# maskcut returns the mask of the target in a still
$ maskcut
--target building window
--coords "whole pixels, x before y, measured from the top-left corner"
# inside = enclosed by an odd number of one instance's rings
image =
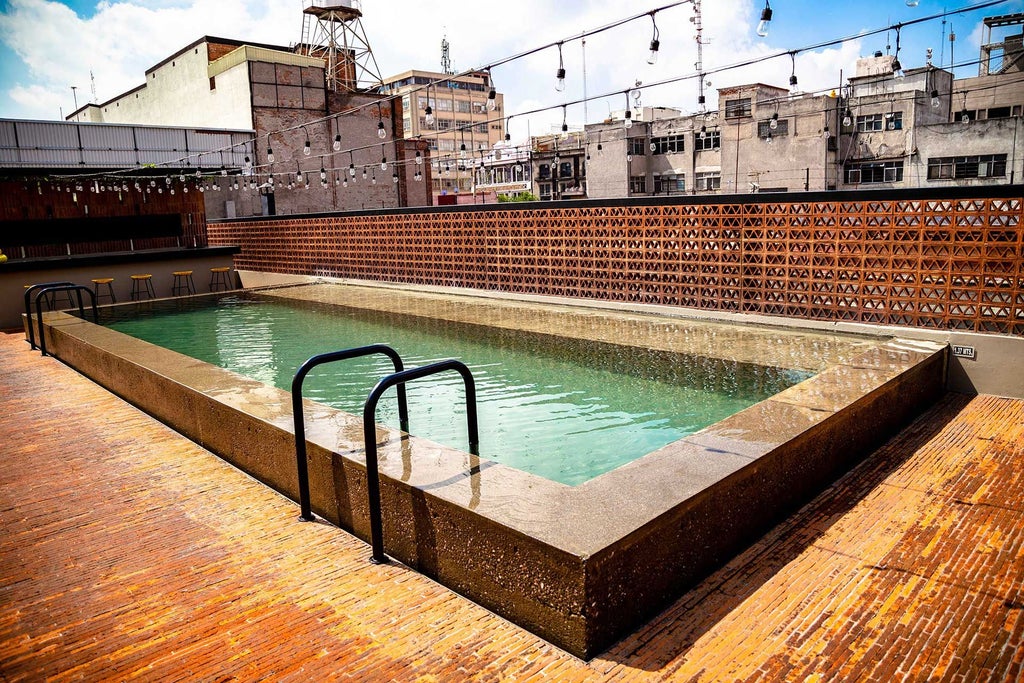
[[[695,174],[695,190],[700,191],[719,191],[721,183],[721,176],[720,171],[714,171],[712,172],[699,172]]]
[[[646,194],[646,176],[642,175],[640,176],[630,176],[629,181],[629,192],[632,194]]]
[[[646,154],[646,144],[644,138],[629,138],[627,146],[627,154],[634,156],[642,156]]]
[[[872,162],[848,165],[845,169],[846,184],[865,184],[899,182],[903,180],[904,162],[900,161],[878,162]]]
[[[561,162],[558,169],[559,177],[566,178],[570,178],[574,176],[573,170],[573,166],[571,162]]]
[[[856,122],[856,130],[859,132],[873,132],[885,130],[902,130],[902,112],[890,112],[885,114],[874,114],[858,116]]]
[[[784,136],[788,136],[788,119],[780,119],[776,120],[776,127],[773,131],[771,127],[771,119],[758,122],[758,137],[762,138],[766,138],[770,132],[773,138]]]
[[[733,118],[748,117],[752,115],[751,98],[739,98],[741,99],[726,100],[725,115],[726,119]]]
[[[552,195],[552,183],[541,183],[538,185],[541,200],[550,200]]]
[[[984,155],[932,158],[928,159],[928,171],[927,176],[928,180],[998,177],[1006,177],[1007,154],[995,154],[993,155]]]
[[[538,168],[538,178],[551,178],[551,166],[548,164],[540,164]]]
[[[654,176],[654,194],[678,194],[685,193],[685,174],[664,174],[659,176]]]
[[[719,149],[721,145],[721,139],[720,132],[716,130],[714,131],[705,131],[702,137],[699,132],[695,137],[695,149],[698,151],[707,151]]]
[[[651,148],[653,154],[657,154],[680,153],[685,151],[684,136],[680,135],[665,136],[655,137],[651,139]]]

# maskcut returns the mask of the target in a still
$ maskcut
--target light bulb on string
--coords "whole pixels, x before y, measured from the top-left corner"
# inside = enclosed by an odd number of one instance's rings
[[[325,184],[327,179],[327,174],[326,170],[324,166],[322,166],[320,170],[320,179],[322,184]]]
[[[761,37],[767,37],[769,30],[770,24],[772,20],[773,12],[768,1],[766,0],[765,6],[762,11],[756,30],[757,35]]]
[[[650,14],[652,20],[653,30],[652,39],[649,46],[649,54],[647,60],[648,64],[652,65],[657,64],[660,45],[659,32],[656,22],[654,10]]]
[[[795,59],[796,51],[790,52],[792,67],[791,75],[789,79],[790,90],[796,90],[798,82],[797,77],[795,73]]]
[[[906,0],[906,5],[909,7],[917,7],[919,4],[920,0]]]
[[[378,102],[378,118],[377,135],[379,139],[385,139],[387,134],[383,120],[381,106]]]
[[[491,75],[491,69],[489,66],[487,70],[490,87],[487,98],[486,107],[488,111],[496,111],[496,90],[493,83],[493,79]]]
[[[930,91],[931,105],[934,108],[938,108],[941,104],[938,90],[934,89]]]
[[[415,164],[418,166],[422,166],[423,160],[422,155],[420,151],[416,151],[415,156]]]
[[[853,122],[852,113],[848,107],[844,112],[844,116],[841,124],[845,127],[851,126]]]
[[[342,140],[340,134],[336,134],[332,147],[335,152],[340,151],[342,146]]]
[[[556,74],[556,83],[555,90],[562,93],[565,89],[565,78],[566,72],[564,65],[562,48],[563,42],[558,42],[559,64]]]
[[[774,112],[769,123],[769,128],[772,130],[776,130],[778,127],[778,123],[779,117],[778,112]]]
[[[628,130],[628,129],[632,128],[633,123],[632,120],[632,113],[630,108],[629,95],[628,90],[626,93],[626,108],[624,112],[624,128]]]

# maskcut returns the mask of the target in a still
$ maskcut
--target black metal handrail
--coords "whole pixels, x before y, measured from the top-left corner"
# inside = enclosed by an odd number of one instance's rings
[[[63,291],[68,292],[74,291],[76,294],[79,313],[80,317],[85,318],[85,312],[81,294],[83,290],[88,293],[90,297],[94,323],[98,324],[98,314],[95,294],[91,288],[81,285],[71,284],[66,285],[47,287],[36,294],[35,300],[37,319],[40,329],[40,335],[39,346],[42,356],[47,356],[45,333],[42,326],[42,299],[46,296],[51,293]],[[30,319],[30,329],[32,327]]]
[[[29,341],[31,350],[35,350],[37,347],[35,343],[34,327],[32,322],[31,295],[37,290],[50,287],[76,284],[69,281],[59,281],[61,282],[38,283],[26,288],[24,294],[24,298],[25,312],[29,327]]]
[[[464,380],[466,398],[469,444],[470,454],[479,455],[479,436],[477,418],[475,381],[468,367],[459,361],[450,359],[419,367],[397,372],[380,380],[370,393],[364,406],[363,416],[364,436],[372,554],[371,562],[377,564],[387,563],[388,559],[384,552],[375,421],[377,403],[385,391],[395,385],[401,386],[406,382],[450,370],[458,371]]]
[[[304,418],[302,402],[302,384],[307,374],[314,368],[325,363],[382,353],[391,359],[396,373],[404,369],[403,361],[395,350],[385,344],[374,344],[366,346],[322,354],[311,357],[300,366],[292,381],[292,402],[300,503],[301,512],[299,520],[312,522],[314,518],[311,508],[306,446]],[[408,431],[408,412],[405,388],[403,383],[397,388],[400,426],[403,431]]]

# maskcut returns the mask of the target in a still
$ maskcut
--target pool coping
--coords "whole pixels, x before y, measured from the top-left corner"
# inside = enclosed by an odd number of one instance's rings
[[[942,393],[946,357],[944,345],[929,342],[882,338],[858,354],[771,398],[629,464],[571,488],[380,426],[377,432],[385,516],[385,546],[389,554],[582,658],[593,656],[721,564],[902,427]],[[63,361],[289,497],[296,499],[294,444],[289,393],[61,313],[44,314],[48,348]],[[305,404],[314,511],[328,520],[367,539],[368,535],[361,419],[309,401]]]

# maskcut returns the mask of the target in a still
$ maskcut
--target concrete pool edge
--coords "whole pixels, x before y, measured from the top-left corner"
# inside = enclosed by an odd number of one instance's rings
[[[686,439],[579,487],[565,487],[497,465],[475,466],[467,454],[380,428],[387,552],[580,657],[591,657],[643,620],[821,488],[862,455],[894,433],[942,391],[944,346],[894,340],[878,345],[845,363]],[[288,394],[202,363],[61,314],[47,314],[49,349],[65,362],[286,495],[295,498],[293,438]],[[335,523],[367,538],[361,425],[344,414],[310,403],[310,461],[316,512]],[[680,486],[677,481],[687,471],[706,481]]]

